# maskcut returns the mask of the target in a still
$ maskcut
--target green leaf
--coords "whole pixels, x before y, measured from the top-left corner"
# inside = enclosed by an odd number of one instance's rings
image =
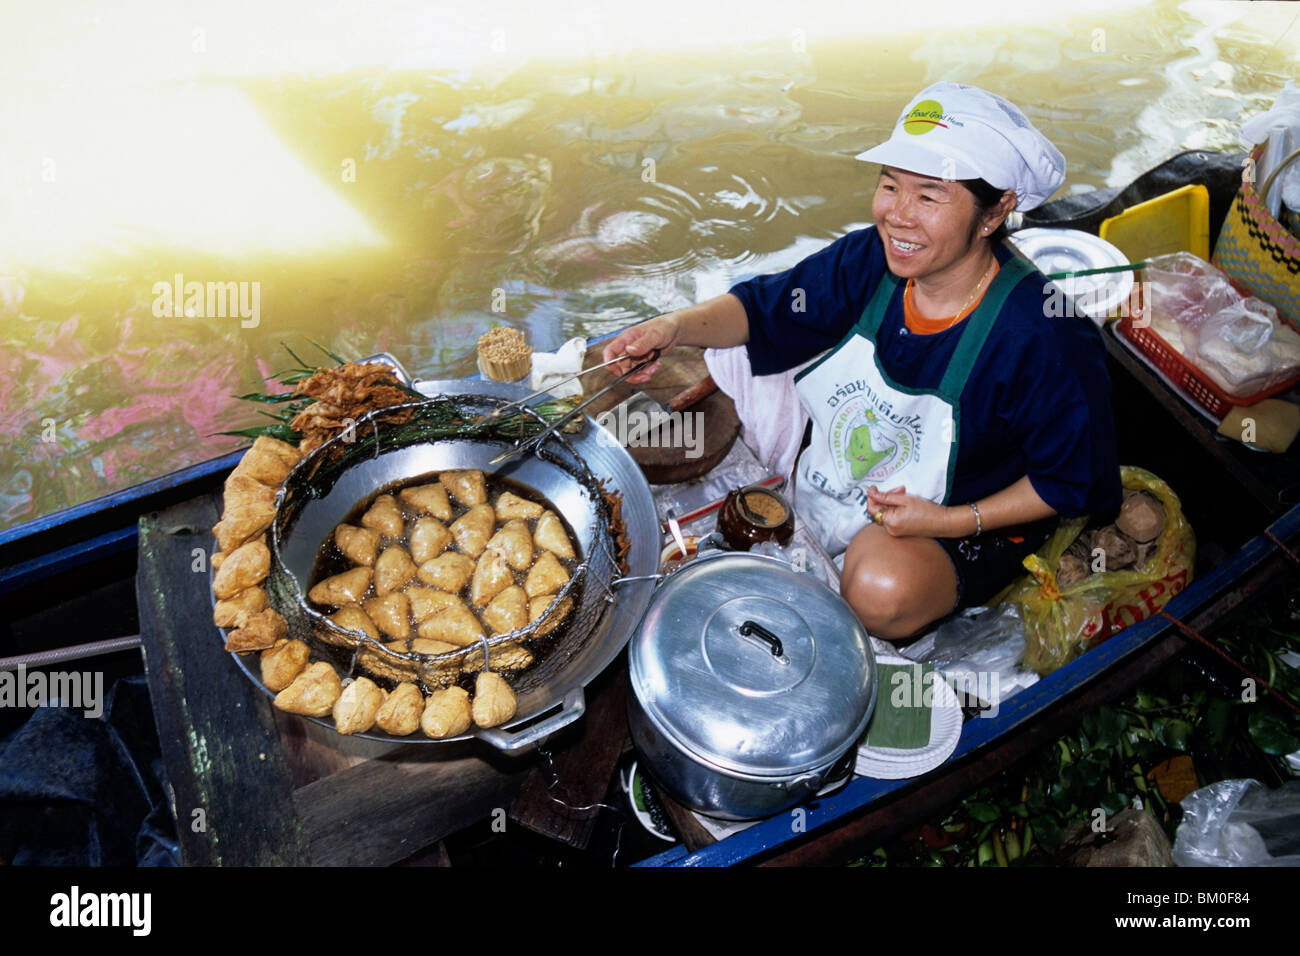
[[[1256,707],[1252,712],[1248,720],[1248,728],[1252,741],[1266,754],[1281,756],[1300,750],[1300,738],[1295,735],[1286,721],[1274,714]]]
[[[270,425],[220,432],[216,434],[255,439],[263,436],[275,438],[279,440],[294,444],[302,440],[302,436],[286,424]]]
[[[347,364],[346,360],[345,360],[316,341],[309,339],[310,343],[337,363],[339,366]]]
[[[1047,811],[1047,798],[1041,790],[1031,788],[1027,796],[1026,805],[1030,813],[1034,815],[1038,815]]]
[[[1064,839],[1064,832],[1056,820],[1049,816],[1037,817],[1031,821],[1035,838],[1039,842],[1050,849],[1055,849],[1060,846]]]
[[[1100,800],[1100,806],[1108,816],[1115,816],[1128,806],[1131,801],[1127,796],[1121,793],[1108,793]]]
[[[972,801],[966,804],[966,810],[974,821],[981,823],[989,823],[998,820],[1000,816],[999,808],[992,804],[976,801]]]
[[[1155,728],[1156,737],[1169,748],[1186,753],[1188,741],[1192,732],[1192,726],[1185,720],[1162,718],[1156,721]]]
[[[1126,721],[1123,716],[1111,708],[1103,706],[1097,714],[1097,733],[1095,737],[1098,747],[1109,750],[1117,746],[1126,728]]]

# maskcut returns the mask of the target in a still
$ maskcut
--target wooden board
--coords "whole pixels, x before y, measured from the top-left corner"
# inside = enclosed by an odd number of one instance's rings
[[[663,447],[662,443],[673,444],[669,428],[653,439],[661,447],[631,447],[627,449],[651,483],[664,484],[693,479],[709,471],[724,458],[739,434],[740,424],[732,400],[719,391],[684,412],[702,416],[683,423],[678,435],[691,441],[677,441],[674,447]],[[594,418],[640,391],[660,402],[665,403],[706,376],[709,372],[703,360],[703,349],[679,346],[661,359],[659,370],[650,382],[640,386],[618,385],[586,410]],[[586,395],[592,395],[611,383],[616,377],[603,368],[582,378]],[[602,363],[605,342],[589,347],[584,367]]]

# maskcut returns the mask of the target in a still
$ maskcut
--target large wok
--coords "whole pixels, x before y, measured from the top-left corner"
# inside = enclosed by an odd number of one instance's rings
[[[521,455],[495,468],[487,463],[511,443],[497,440],[457,439],[407,444],[380,443],[378,454],[349,464],[323,497],[299,496],[288,521],[276,520],[271,536],[272,568],[267,584],[273,603],[289,621],[291,636],[304,636],[313,647],[313,658],[332,659],[345,677],[351,666],[351,654],[310,638],[321,617],[303,599],[319,547],[356,505],[385,486],[446,469],[479,469],[504,476],[536,489],[557,507],[575,534],[582,559],[589,566],[576,612],[552,651],[520,675],[513,685],[518,698],[517,718],[503,726],[448,739],[461,740],[475,736],[504,751],[517,752],[538,743],[581,716],[585,708],[584,687],[617,656],[635,630],[652,596],[653,580],[641,579],[615,584],[620,572],[601,557],[599,509],[588,486],[573,477],[574,464],[622,495],[622,515],[631,544],[626,578],[636,578],[656,572],[660,540],[656,510],[649,486],[629,453],[589,417],[580,432],[547,438],[538,452]],[[431,397],[462,396],[469,406],[523,398],[528,391],[518,386],[486,381],[451,380],[420,383],[420,390]],[[287,480],[276,506],[278,513],[294,495],[295,477],[333,444],[329,443],[303,460]],[[361,736],[406,743],[440,743],[418,733],[402,739],[375,731]],[[259,686],[256,655],[235,660]],[[357,425],[357,434],[366,435],[365,419]]]

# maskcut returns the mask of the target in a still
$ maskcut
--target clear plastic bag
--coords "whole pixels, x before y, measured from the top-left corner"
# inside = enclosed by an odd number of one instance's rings
[[[1255,779],[1220,781],[1189,794],[1181,803],[1185,815],[1176,833],[1172,854],[1178,866],[1300,866],[1300,780],[1293,780],[1274,790],[1269,790]]]
[[[951,619],[899,652],[909,659],[920,662],[933,662],[959,691],[995,706],[1025,687],[1037,682],[1039,676],[1021,665],[1025,649],[1024,623],[1018,605],[1003,603],[990,607],[973,609]]]

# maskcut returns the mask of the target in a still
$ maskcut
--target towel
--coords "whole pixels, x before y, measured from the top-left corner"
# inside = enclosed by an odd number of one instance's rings
[[[759,461],[770,472],[791,479],[805,429],[809,419],[800,402],[794,386],[794,375],[813,361],[776,375],[756,376],[752,373],[745,346],[724,349],[707,349],[704,353],[704,361],[720,390],[732,399],[744,430],[743,439]]]
[[[531,386],[534,391],[549,388],[550,383],[558,382],[582,370],[584,357],[587,350],[587,340],[582,337],[576,337],[571,339],[555,352],[547,353],[534,353],[532,357]],[[580,378],[548,390],[556,398],[584,395]]]

